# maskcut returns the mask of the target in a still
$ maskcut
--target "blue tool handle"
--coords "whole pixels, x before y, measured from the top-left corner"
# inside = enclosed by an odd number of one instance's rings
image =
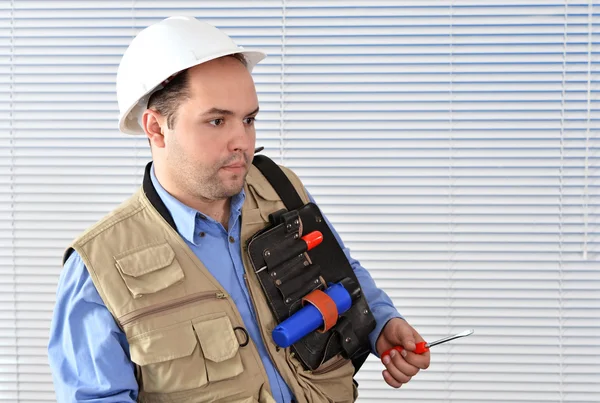
[[[274,341],[280,348],[286,348],[295,343],[312,332],[323,326],[324,322],[323,318],[319,310],[312,305],[307,303],[305,306],[280,324],[273,330],[272,335]],[[352,298],[346,289],[339,282],[331,285],[324,291],[335,303],[337,307],[339,316],[347,311],[352,306]]]

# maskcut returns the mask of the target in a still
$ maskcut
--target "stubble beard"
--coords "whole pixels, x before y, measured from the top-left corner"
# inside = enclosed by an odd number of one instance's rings
[[[183,190],[189,195],[197,199],[209,201],[227,199],[239,193],[243,188],[249,169],[249,159],[252,158],[244,153],[232,154],[227,158],[214,164],[209,166],[190,159],[178,143],[167,156],[167,164],[172,167],[173,179],[178,185],[179,188]],[[246,169],[240,174],[224,171],[220,168],[242,161],[246,164]]]
[[[210,177],[198,178],[200,183],[198,187],[202,197],[214,200],[227,199],[239,193],[242,189],[244,185],[247,172],[237,175],[237,174],[227,179],[227,182],[223,181],[219,176],[220,169],[218,169]]]
[[[224,173],[220,168],[240,159],[234,157],[213,166],[209,166],[194,164],[182,158],[178,158],[178,169],[174,172],[175,176],[174,179],[178,182],[181,189],[185,189],[186,193],[198,199],[205,200],[220,200],[227,199],[237,194],[243,189],[248,172],[247,168],[243,173],[238,174]]]

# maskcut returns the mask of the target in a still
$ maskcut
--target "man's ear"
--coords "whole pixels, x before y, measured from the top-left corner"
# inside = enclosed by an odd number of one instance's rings
[[[165,148],[164,134],[163,126],[166,126],[166,120],[158,111],[151,109],[146,109],[142,117],[143,128],[151,144],[159,148]]]

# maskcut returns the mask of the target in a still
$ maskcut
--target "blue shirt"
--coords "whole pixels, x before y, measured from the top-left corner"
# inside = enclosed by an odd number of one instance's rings
[[[138,386],[134,373],[134,365],[130,359],[127,339],[102,301],[80,256],[74,251],[66,262],[60,276],[48,347],[49,357],[58,402],[135,402],[138,394]],[[218,222],[183,204],[168,193],[159,183],[152,167],[151,179],[155,189],[172,216],[179,233],[191,249],[232,298],[240,313],[249,334],[256,345],[267,373],[273,396],[278,403],[289,403],[293,396],[290,390],[271,361],[261,337],[250,297],[243,278],[244,270],[239,242],[241,231],[241,209],[245,199],[244,191],[232,197],[228,231]],[[339,236],[325,218],[349,260],[353,268],[377,322],[377,327],[370,335],[371,349],[375,353],[375,343],[384,325],[392,318],[400,316],[389,297],[377,287],[368,272],[355,260],[350,257],[349,250],[345,248]]]

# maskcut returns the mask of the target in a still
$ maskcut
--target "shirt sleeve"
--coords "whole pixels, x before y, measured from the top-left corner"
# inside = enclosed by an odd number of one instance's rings
[[[343,250],[353,269],[357,277],[368,304],[376,320],[376,328],[369,334],[369,339],[371,346],[371,352],[379,358],[376,349],[376,342],[381,332],[388,321],[394,318],[403,318],[397,310],[389,296],[384,291],[377,287],[369,272],[361,266],[360,262],[352,257],[348,248],[344,244],[339,235],[325,215],[323,214],[325,220]],[[314,198],[307,192],[310,199],[315,204]]]
[[[129,346],[127,340],[99,295],[80,256],[74,251],[67,261],[60,276],[51,326],[48,348],[49,362],[52,372],[57,401],[61,403],[71,402],[100,403],[132,403],[136,401],[138,393],[138,386],[135,377],[134,366],[129,357]]]

